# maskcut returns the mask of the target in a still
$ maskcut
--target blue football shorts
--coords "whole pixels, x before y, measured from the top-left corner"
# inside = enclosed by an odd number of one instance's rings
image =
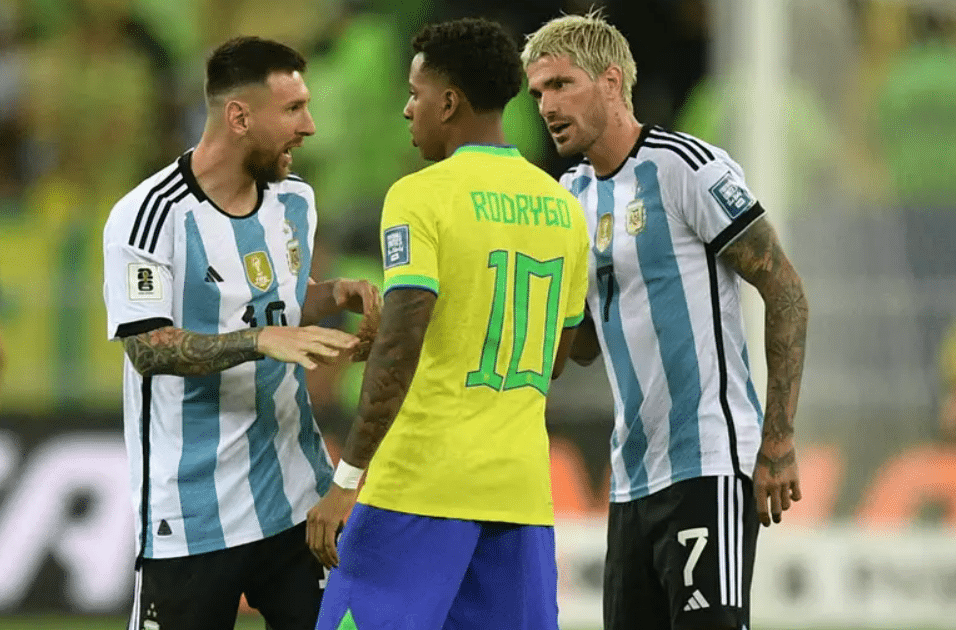
[[[503,628],[518,630],[557,630],[557,574],[553,527],[436,518],[392,511],[357,503],[349,518],[338,545],[340,566],[330,572],[316,630],[453,630]]]

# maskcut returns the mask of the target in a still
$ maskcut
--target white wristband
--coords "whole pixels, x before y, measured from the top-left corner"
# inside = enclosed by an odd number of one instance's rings
[[[347,463],[344,459],[340,459],[334,474],[333,481],[335,484],[344,489],[353,490],[357,488],[365,470],[353,466]]]

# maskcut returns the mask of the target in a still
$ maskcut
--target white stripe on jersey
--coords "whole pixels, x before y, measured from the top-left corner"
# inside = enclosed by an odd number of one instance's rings
[[[205,377],[154,376],[143,380],[127,359],[124,374],[124,419],[140,551],[144,557],[161,558],[208,552],[271,536],[301,521],[331,482],[331,463],[311,413],[303,369],[263,358]],[[150,178],[116,204],[104,229],[105,290],[110,338],[165,321],[194,332],[215,334],[272,324],[299,325],[316,224],[313,194],[308,185],[291,179],[265,188],[257,212],[242,218],[229,217],[213,206],[199,189],[189,168],[188,155]],[[148,418],[143,418],[143,395],[149,398]]]
[[[616,173],[600,179],[586,160],[560,179],[584,206],[592,239],[588,304],[595,322],[615,404],[615,428],[611,440],[611,501],[624,502],[645,496],[686,478],[715,475],[752,474],[763,416],[750,378],[740,304],[738,277],[719,260],[718,253],[763,213],[747,190],[740,167],[723,151],[688,135],[646,127],[633,152]]]

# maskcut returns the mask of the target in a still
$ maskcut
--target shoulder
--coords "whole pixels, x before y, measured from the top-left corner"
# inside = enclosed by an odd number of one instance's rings
[[[306,182],[302,177],[294,173],[290,173],[285,179],[279,182],[270,184],[270,187],[274,187],[277,193],[294,193],[314,197],[314,191],[311,185]]]
[[[420,199],[432,197],[437,189],[446,187],[450,184],[460,180],[442,161],[428,166],[418,171],[404,176],[395,182],[389,189],[386,195],[386,201],[398,202],[408,199]]]
[[[648,134],[643,146],[647,152],[640,157],[652,159],[658,168],[658,176],[663,185],[694,188],[712,185],[723,176],[730,173],[737,178],[743,178],[743,172],[739,164],[732,159],[725,150],[692,135],[681,132],[676,132],[657,127],[653,127]]]
[[[726,153],[722,150],[701,139],[686,133],[673,131],[657,126],[652,126],[649,131],[643,145],[650,153],[657,165],[670,169],[675,169],[679,172],[689,174],[697,173],[709,164],[726,157]]]
[[[105,226],[104,233],[107,238],[120,232],[128,233],[140,223],[153,207],[176,198],[187,190],[187,185],[178,160],[147,178],[116,202],[111,210]]]
[[[593,168],[587,160],[583,159],[582,161],[565,171],[558,179],[561,185],[566,189],[570,190],[575,181],[586,177],[589,181],[594,179],[594,173]]]

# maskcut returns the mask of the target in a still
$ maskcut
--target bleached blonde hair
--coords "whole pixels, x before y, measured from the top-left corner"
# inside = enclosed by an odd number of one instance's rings
[[[600,10],[593,9],[585,15],[563,15],[548,22],[526,38],[526,42],[521,54],[521,59],[525,70],[532,63],[544,56],[567,56],[573,64],[585,70],[593,81],[613,64],[619,66],[622,72],[621,95],[628,109],[633,111],[632,92],[636,77],[636,66],[627,41],[620,31],[605,20]]]

